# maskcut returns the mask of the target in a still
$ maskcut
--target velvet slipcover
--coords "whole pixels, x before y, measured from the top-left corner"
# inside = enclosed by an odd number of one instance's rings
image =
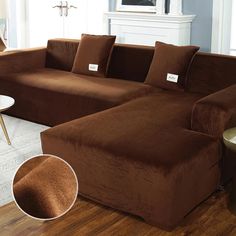
[[[8,51],[0,54],[0,76],[4,76],[9,74],[12,73],[16,73],[24,71],[32,70],[34,68],[43,68],[45,67],[46,55],[46,48],[36,48],[34,49],[26,49],[22,50]]]
[[[236,57],[225,55],[206,53],[200,52],[202,53],[197,53],[190,68],[188,82],[188,91],[193,92],[201,93],[204,95],[208,95],[228,87],[236,83]]]
[[[39,156],[27,161],[18,169],[13,182],[13,191],[15,200],[20,208],[26,213],[34,217],[44,219],[50,219],[59,216],[68,211],[76,199],[78,190],[78,185],[76,177],[70,167],[63,161],[57,158],[49,156]]]
[[[186,89],[191,92],[206,95],[210,94],[225,88],[235,83],[236,73],[236,62],[235,57],[225,55],[221,55],[209,53],[198,52],[195,57],[189,70],[188,80],[186,85]],[[154,54],[154,47],[135,45],[115,44],[111,57],[110,65],[108,71],[108,77],[126,80],[132,80],[140,82],[144,82],[148,73]],[[46,63],[47,67],[70,71],[71,71],[73,65],[73,61],[79,44],[79,40],[59,39],[48,40]]]
[[[0,77],[0,93],[3,94],[12,96],[16,101],[15,105],[8,112],[8,114],[51,126],[55,125],[90,114],[113,107],[140,96],[143,96],[155,90],[151,86],[140,83],[129,81],[105,78],[99,78],[88,76],[74,74],[69,72],[46,68],[11,74]]]
[[[205,53],[197,53],[190,67],[188,79],[185,92],[178,92],[155,88],[144,84],[153,57],[154,47],[115,44],[111,57],[107,79],[77,75],[70,73],[80,40],[55,39],[49,40],[47,48],[26,50],[0,54],[0,93],[12,96],[16,99],[16,103],[7,113],[33,121],[50,125],[62,124],[42,133],[42,144],[44,152],[56,154],[69,161],[76,171],[81,183],[81,194],[109,206],[139,215],[152,224],[160,226],[166,229],[170,229],[177,225],[186,214],[215,190],[219,182],[219,178],[227,180],[235,173],[235,159],[231,153],[226,152],[220,138],[223,129],[235,125],[235,95],[236,61],[235,57]],[[61,124],[66,121],[71,122]]]
[[[219,141],[209,136],[189,130],[191,117],[190,116],[193,103],[198,99],[200,95],[160,91],[155,94],[140,98],[120,106],[57,126],[41,133],[42,146],[44,153],[58,154],[73,166],[80,181],[80,194],[109,206],[141,216],[147,222],[169,230],[176,226],[189,211],[212,193],[219,182],[220,175],[218,162],[221,154]]]
[[[188,73],[190,66],[196,53],[199,49],[199,47],[193,46],[176,46],[171,44],[167,44],[157,41],[155,45],[155,52],[153,58],[145,83],[149,84],[153,86],[171,90],[183,91],[186,86]],[[169,79],[168,75],[177,76],[176,81],[171,80],[171,81],[167,80]]]
[[[106,77],[111,55],[112,53],[113,47],[116,37],[117,36],[103,35],[95,35],[83,34],[80,41],[77,52],[75,57],[73,66],[72,71],[74,73],[87,75],[101,77]],[[94,68],[91,70],[90,66],[93,65]]]
[[[236,126],[236,84],[231,86],[217,92],[209,95],[201,99],[194,104],[192,112],[191,128],[196,131],[204,133],[221,138],[224,131],[229,128]]]
[[[152,47],[145,46],[125,45],[119,44],[115,44],[112,53],[110,60],[107,77],[120,79],[125,80],[131,80],[140,82],[144,82],[144,81],[149,70],[150,64],[152,60],[154,51]],[[51,68],[69,71],[71,71],[79,42],[79,40],[61,39],[54,39],[48,41],[46,63],[46,67]]]

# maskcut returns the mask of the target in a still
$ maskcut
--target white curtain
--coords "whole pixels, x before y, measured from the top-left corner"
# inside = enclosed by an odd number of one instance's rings
[[[230,54],[236,56],[236,13],[235,15],[236,11],[236,0],[233,0],[232,12],[232,16],[231,31],[231,37],[230,50]]]
[[[6,14],[7,16],[6,1],[4,0],[0,0],[0,43],[1,45],[5,44],[5,40],[4,40],[6,37]],[[2,49],[2,46],[1,47]]]
[[[6,17],[6,0],[0,0],[0,19],[5,19]]]

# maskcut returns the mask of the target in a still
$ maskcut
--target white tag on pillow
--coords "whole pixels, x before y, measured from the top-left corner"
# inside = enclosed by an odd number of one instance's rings
[[[179,75],[168,73],[167,76],[167,81],[177,83],[178,81],[178,79]]]
[[[89,71],[93,71],[97,72],[98,70],[98,65],[96,64],[89,64]]]

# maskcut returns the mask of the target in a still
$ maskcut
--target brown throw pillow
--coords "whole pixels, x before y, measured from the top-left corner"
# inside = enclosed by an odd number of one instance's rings
[[[185,87],[187,78],[188,70],[192,61],[194,56],[199,49],[199,47],[193,46],[175,46],[170,44],[166,44],[161,42],[156,42],[154,56],[147,76],[145,82],[150,85],[166,89],[173,90],[183,90]]]
[[[83,34],[80,42],[78,48],[75,58],[74,64],[72,70],[73,73],[83,74],[88,75],[101,77],[105,77],[107,72],[109,61],[112,51],[116,36],[100,35],[93,35]]]

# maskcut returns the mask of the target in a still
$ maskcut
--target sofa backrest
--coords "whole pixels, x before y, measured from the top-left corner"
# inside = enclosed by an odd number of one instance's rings
[[[195,57],[191,66],[188,81],[188,91],[195,92],[205,94],[209,94],[218,91],[236,83],[236,57],[224,55],[215,54],[207,53],[199,53]]]
[[[132,80],[142,82],[144,81],[148,72],[153,55],[154,51],[152,47],[139,46],[125,45],[120,45],[116,44],[113,50],[110,61],[110,65],[108,71],[108,77],[124,79],[125,80]],[[71,71],[73,64],[74,58],[76,54],[77,48],[79,44],[79,40],[63,39],[53,39],[48,41],[46,63],[46,67],[64,70]]]
[[[188,84],[187,91],[205,94],[212,93],[236,83],[236,57],[199,52],[195,57],[189,71]],[[145,81],[152,59],[154,52],[154,47],[116,44],[112,52],[108,74],[109,77],[142,82]],[[79,44],[79,40],[63,39],[54,39],[48,41],[47,52],[46,66],[50,68],[60,69],[62,70],[71,71],[75,55]]]
[[[116,44],[113,50],[113,52],[111,58],[108,72],[108,76],[111,77],[123,79],[127,80],[131,80],[135,81],[144,82],[150,67],[151,62],[153,57],[154,51],[153,47],[142,46],[126,45]]]
[[[63,39],[53,39],[48,41],[47,47],[46,62],[46,67],[50,68],[59,69],[67,71],[71,71],[73,64],[76,52],[79,44],[79,40]]]

